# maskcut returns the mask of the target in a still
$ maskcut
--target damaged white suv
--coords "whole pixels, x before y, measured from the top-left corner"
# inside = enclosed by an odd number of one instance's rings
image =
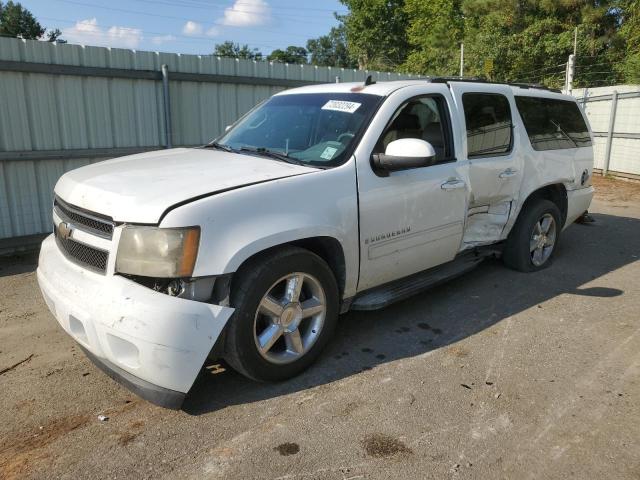
[[[201,148],[168,150],[130,156],[90,165],[64,174],[56,185],[53,212],[55,232],[42,243],[37,275],[45,300],[57,320],[99,367],[146,399],[166,407],[179,408],[207,357],[224,358],[234,369],[255,380],[276,381],[296,375],[313,362],[330,339],[341,311],[378,309],[476,266],[487,255],[501,255],[507,265],[521,271],[534,271],[549,265],[562,231],[587,210],[594,192],[590,181],[593,164],[592,136],[586,119],[573,98],[540,88],[435,78],[413,81],[312,86],[281,92],[249,112],[216,141]]]

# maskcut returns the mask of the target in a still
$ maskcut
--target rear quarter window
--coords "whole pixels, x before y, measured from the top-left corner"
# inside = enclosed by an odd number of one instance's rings
[[[532,146],[535,150],[540,151],[589,147],[592,143],[586,123],[576,103],[571,101],[536,97],[515,96],[516,104]]]

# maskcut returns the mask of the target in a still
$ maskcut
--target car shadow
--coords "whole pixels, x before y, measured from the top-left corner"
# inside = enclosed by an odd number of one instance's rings
[[[39,248],[28,252],[11,255],[0,256],[0,277],[8,276],[26,273],[34,272],[37,268]]]
[[[583,286],[640,258],[640,220],[603,214],[592,214],[597,222],[586,225],[574,225],[564,231],[553,265],[539,272],[527,274],[506,269],[499,260],[487,260],[470,273],[382,310],[370,312],[351,312],[341,317],[335,334],[325,351],[312,367],[297,377],[281,383],[260,383],[247,379],[221,363],[204,367],[185,401],[183,409],[187,414],[198,415],[222,409],[231,405],[249,403],[292,393],[339,380],[388,362],[419,355],[445,347],[485,329],[513,315],[533,307],[542,308],[545,301],[563,294],[606,298],[622,295],[624,291],[604,286]]]

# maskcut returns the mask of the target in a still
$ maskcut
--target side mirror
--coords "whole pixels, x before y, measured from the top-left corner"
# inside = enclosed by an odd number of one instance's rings
[[[225,132],[228,132],[232,127],[232,125],[227,125],[225,128]]]
[[[387,176],[389,172],[418,168],[429,166],[435,163],[436,152],[431,144],[421,139],[409,138],[392,141],[393,142],[389,143],[384,154],[374,154],[371,159],[373,168],[382,175]]]

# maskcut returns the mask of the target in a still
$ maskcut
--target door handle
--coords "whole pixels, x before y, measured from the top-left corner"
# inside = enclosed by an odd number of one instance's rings
[[[459,179],[453,179],[441,184],[441,189],[449,191],[452,190],[464,188],[466,186],[465,182]]]
[[[517,170],[509,168],[499,174],[499,178],[503,179],[508,178],[514,177],[517,173]]]

